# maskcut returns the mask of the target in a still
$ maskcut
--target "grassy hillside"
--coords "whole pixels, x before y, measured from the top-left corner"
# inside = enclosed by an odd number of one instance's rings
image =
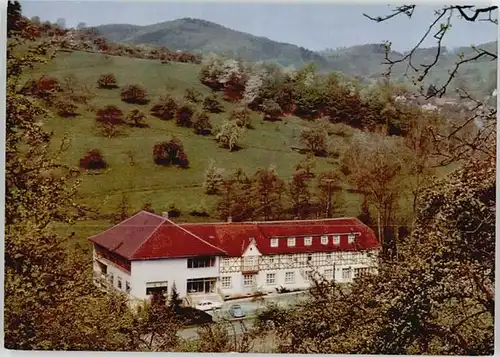
[[[259,37],[230,29],[212,22],[196,19],[185,18],[146,26],[140,26],[117,24],[106,25],[95,27],[102,35],[112,41],[136,44],[151,44],[165,46],[172,49],[203,53],[213,52],[252,61],[275,61],[286,66],[291,65],[300,66],[307,62],[314,61],[321,67],[327,67],[326,59],[314,52],[291,44],[276,42],[263,37]]]
[[[291,176],[295,166],[304,156],[294,151],[289,147],[299,145],[300,130],[309,122],[291,116],[280,122],[264,122],[259,114],[253,113],[252,122],[255,129],[245,131],[242,150],[234,152],[219,147],[213,136],[205,137],[196,135],[189,129],[177,127],[174,121],[162,121],[154,117],[148,117],[149,128],[128,128],[124,136],[109,139],[98,135],[95,131],[95,114],[80,108],[81,115],[74,118],[55,118],[46,124],[49,131],[54,131],[53,146],[57,147],[62,137],[67,133],[72,143],[62,159],[68,164],[77,165],[79,160],[89,149],[100,148],[110,168],[98,174],[88,174],[84,177],[80,191],[82,201],[107,213],[115,213],[124,193],[130,202],[131,211],[138,210],[146,203],[151,203],[157,212],[165,211],[170,203],[174,203],[183,211],[179,220],[196,220],[187,214],[192,207],[203,205],[210,211],[217,198],[203,194],[202,184],[204,172],[210,159],[214,159],[217,165],[229,172],[241,168],[248,174],[253,174],[257,168],[266,168],[273,163],[282,178],[288,180]],[[105,56],[92,53],[74,52],[60,54],[54,61],[38,70],[34,75],[47,74],[59,78],[71,73],[89,84],[95,83],[100,74],[111,72],[116,75],[119,84],[140,83],[144,85],[152,99],[161,93],[167,91],[181,98],[186,88],[195,88],[205,94],[211,93],[209,89],[201,84],[198,79],[199,65],[178,63],[162,64],[158,61]],[[190,162],[190,169],[157,166],[152,160],[152,150],[155,143],[167,139],[171,134],[181,138]],[[120,102],[119,89],[109,90],[95,88],[95,104],[97,108],[113,103],[125,112],[136,106]],[[354,215],[358,213],[360,201],[358,195],[352,194],[348,198],[345,214]],[[224,102],[226,113],[211,114],[212,123],[217,126],[235,104]],[[331,159],[317,158],[316,173],[332,169]],[[152,104],[141,107],[147,113]],[[339,136],[333,140],[345,140]],[[134,165],[129,162],[133,155]]]

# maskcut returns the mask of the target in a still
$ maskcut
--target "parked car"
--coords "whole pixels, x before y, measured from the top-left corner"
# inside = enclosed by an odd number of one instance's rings
[[[213,301],[203,300],[204,301],[200,301],[195,304],[195,308],[202,311],[208,311],[216,309],[220,309],[222,307],[222,303]]]
[[[243,310],[240,305],[232,305],[230,308],[230,314],[235,318],[240,318],[245,317],[245,313]]]

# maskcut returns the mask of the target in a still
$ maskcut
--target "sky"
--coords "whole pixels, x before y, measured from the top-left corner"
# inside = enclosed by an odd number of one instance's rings
[[[90,26],[123,23],[141,25],[147,25],[187,17],[208,20],[233,29],[259,36],[263,36],[275,41],[290,43],[316,51],[325,49],[387,41],[392,42],[394,50],[401,51],[409,49],[417,43],[435,17],[434,10],[438,5],[419,5],[411,19],[401,15],[383,23],[376,23],[363,16],[363,12],[373,16],[389,14],[394,5],[380,4],[374,5],[327,3],[281,3],[249,2],[245,3],[227,2],[187,2],[107,1],[52,1],[44,0],[21,1],[23,13],[26,17],[39,16],[41,20],[54,22],[59,18],[64,18],[68,27],[75,27],[80,21]],[[467,46],[497,40],[497,26],[487,22],[470,23],[455,17],[452,28],[443,44],[449,47]],[[425,47],[433,46],[435,40],[424,42]]]

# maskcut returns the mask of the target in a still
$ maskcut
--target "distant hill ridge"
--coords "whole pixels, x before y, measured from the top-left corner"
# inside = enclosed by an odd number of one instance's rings
[[[133,44],[153,44],[167,47],[172,50],[180,50],[204,54],[212,52],[253,62],[261,61],[276,62],[282,65],[299,67],[308,62],[315,62],[320,70],[337,71],[365,80],[376,79],[387,69],[382,64],[385,59],[385,48],[383,44],[372,43],[316,52],[296,45],[275,41],[228,28],[210,21],[191,18],[182,18],[174,20],[143,26],[127,24],[109,24],[95,27],[101,35],[112,41]],[[496,78],[496,62],[491,62],[486,58],[482,61],[465,65],[462,80],[469,82],[475,87],[487,87],[488,92],[491,86],[491,78]],[[457,54],[462,52],[471,54],[473,50],[468,46],[455,49],[443,49],[441,58],[427,80],[427,84],[443,81],[457,59]],[[415,53],[415,64],[432,63],[437,47],[419,49]],[[406,65],[399,65],[393,69],[393,80],[404,81],[403,75]],[[497,42],[490,42],[477,46],[497,52]],[[397,59],[403,57],[406,53],[391,51],[391,58]]]

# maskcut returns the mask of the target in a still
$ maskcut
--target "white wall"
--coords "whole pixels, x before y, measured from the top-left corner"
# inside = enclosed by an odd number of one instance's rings
[[[132,261],[131,266],[132,275],[131,288],[131,294],[136,297],[142,299],[146,299],[146,282],[159,282],[168,281],[168,294],[170,294],[173,283],[175,282],[176,288],[181,297],[186,297],[186,284],[188,279],[197,278],[202,278],[219,277],[219,256],[216,259],[214,267],[200,268],[187,268],[187,258],[179,259],[164,259],[152,260]]]
[[[97,260],[106,265],[108,274],[113,274],[113,285],[117,290],[126,291],[126,281],[131,282],[131,274],[124,269],[118,266],[104,258],[97,256],[94,252],[94,259],[93,268],[95,272],[100,273],[101,271],[98,265]],[[122,287],[120,290],[118,287],[118,277],[122,278]]]

